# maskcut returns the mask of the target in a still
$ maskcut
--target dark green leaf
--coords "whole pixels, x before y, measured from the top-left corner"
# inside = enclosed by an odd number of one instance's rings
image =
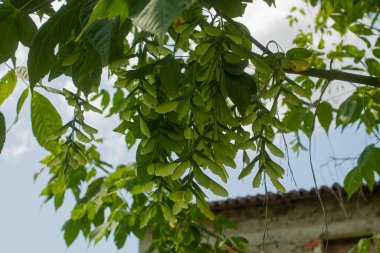
[[[377,77],[380,77],[380,65],[379,61],[372,58],[370,58],[366,60],[366,62],[368,69],[369,73]]]
[[[140,13],[145,7],[149,2],[151,0],[128,0],[129,11],[129,15],[132,19],[133,18],[140,14]]]
[[[304,59],[309,58],[312,54],[309,50],[302,48],[293,48],[288,51],[287,51],[286,55],[288,58],[297,59]]]
[[[237,107],[241,115],[244,115],[248,105],[251,104],[251,98],[256,94],[257,90],[256,82],[252,76],[246,73],[239,75],[233,75],[225,73],[222,80],[225,84],[229,96],[231,100]]]
[[[80,225],[79,223],[75,221],[70,220],[68,221],[67,221],[63,227],[64,233],[64,238],[67,246],[70,246],[75,240],[79,234],[80,230]]]
[[[81,55],[80,59],[75,62],[73,66],[72,72],[72,76],[74,84],[77,88],[86,94],[88,94],[93,91],[97,91],[98,86],[100,85],[102,69],[102,64],[100,55],[90,43],[84,43],[86,53]]]
[[[58,10],[58,12],[46,21],[39,30],[34,38],[29,52],[28,59],[29,76],[31,88],[45,76],[46,76],[56,61],[56,57],[54,51],[58,43],[65,43],[72,30],[79,25],[79,12],[81,7],[85,2],[81,0],[72,0]]]
[[[191,0],[151,0],[139,14],[133,20],[135,24],[143,29],[152,33],[160,37],[165,33],[174,20],[176,18],[186,9],[194,2]]]
[[[6,124],[4,116],[0,111],[0,155],[2,151],[2,149],[3,149],[6,138]]]
[[[16,22],[17,30],[19,39],[22,44],[27,47],[31,47],[32,41],[34,37],[37,32],[37,27],[32,18],[27,15],[23,12],[20,12],[17,17]]]
[[[344,186],[345,190],[347,193],[349,198],[351,198],[352,195],[358,191],[362,184],[362,178],[363,178],[361,169],[359,168],[361,167],[356,167],[350,171],[347,175],[344,181]]]
[[[372,50],[373,54],[376,58],[380,59],[380,48],[377,48]]]
[[[358,167],[361,168],[364,179],[366,180],[367,184],[371,190],[373,189],[375,182],[374,176],[374,172],[377,172],[380,176],[380,166],[379,162],[380,156],[380,148],[375,147],[372,143],[372,145],[367,146],[361,154],[358,160]]]
[[[238,17],[243,15],[246,7],[246,4],[243,3],[243,1],[237,0],[214,0],[216,1],[212,1],[213,7],[214,5],[216,9],[223,14],[226,15],[231,18]]]
[[[123,248],[124,245],[126,241],[128,235],[131,229],[126,222],[120,222],[116,228],[114,234],[114,240],[115,244],[119,250],[120,249]]]
[[[163,90],[171,97],[175,96],[176,95],[178,91],[178,87],[179,87],[182,81],[182,76],[179,63],[171,56],[169,56],[167,62],[163,65],[161,67],[159,76]]]
[[[328,132],[330,124],[331,124],[333,117],[333,109],[330,103],[326,102],[322,102],[318,107],[317,116],[320,123],[325,130],[327,132]]]
[[[4,62],[10,58],[14,55],[17,48],[19,39],[17,31],[16,16],[15,9],[1,5],[0,6],[0,60],[0,64]]]
[[[245,69],[248,65],[248,61],[246,60],[242,60],[244,61],[240,61],[237,63],[232,63],[224,62],[222,65],[223,70],[230,74],[235,75],[239,75],[243,74]]]
[[[273,6],[271,5],[277,6],[275,4],[275,0],[264,0],[269,6]]]

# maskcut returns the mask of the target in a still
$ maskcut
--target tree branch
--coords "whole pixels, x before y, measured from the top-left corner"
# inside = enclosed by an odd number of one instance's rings
[[[330,80],[330,81],[337,80],[350,82],[367,85],[367,86],[371,86],[376,88],[380,88],[380,78],[362,75],[345,72],[341,71],[333,70],[329,70],[313,68],[308,68],[307,70],[298,72],[288,69],[284,69],[285,72],[291,74],[295,74],[308,76],[320,78]],[[220,16],[226,20],[237,29],[241,30],[244,35],[256,46],[264,53],[268,55],[274,54],[266,47],[248,33],[242,30],[239,24],[231,18],[225,16],[219,13]]]
[[[380,88],[380,78],[350,73],[341,71],[333,70],[328,70],[312,68],[309,68],[308,70],[297,72],[295,72],[291,70],[284,70],[288,73],[293,74],[303,75],[320,78],[330,80],[330,81],[337,80],[351,82],[355,83],[362,84],[378,88]]]

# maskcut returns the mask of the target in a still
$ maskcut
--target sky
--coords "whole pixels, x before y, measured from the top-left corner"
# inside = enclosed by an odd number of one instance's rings
[[[70,211],[74,204],[73,199],[68,195],[62,208],[55,211],[52,203],[43,204],[43,198],[38,196],[48,180],[48,176],[43,172],[35,183],[32,176],[43,167],[38,163],[46,154],[33,137],[30,125],[30,115],[29,106],[25,106],[19,121],[8,134],[3,152],[0,156],[0,252],[15,253],[83,253],[87,252],[96,253],[126,252],[133,253],[138,253],[137,239],[132,237],[128,239],[127,244],[122,250],[118,251],[111,240],[107,241],[103,240],[95,246],[89,244],[82,237],[76,240],[70,248],[66,247],[61,230],[62,226],[70,215]],[[350,163],[336,169],[332,164],[322,166],[331,156],[340,157],[356,157],[365,146],[374,140],[364,134],[362,130],[350,129],[342,134],[340,130],[331,131],[328,137],[323,129],[317,125],[312,141],[312,149],[311,153],[317,176],[318,185],[330,185],[334,182],[342,183],[345,172],[355,164]],[[272,40],[277,41],[285,51],[291,47],[291,42],[300,26],[290,29],[286,18],[292,6],[300,1],[277,0],[277,8],[270,8],[262,1],[256,1],[248,6],[245,16],[241,19],[248,27],[254,37],[265,44]],[[111,119],[100,120],[98,115],[91,113],[86,115],[89,124],[100,130],[100,136],[104,138],[104,144],[100,148],[103,159],[115,165],[133,161],[134,150],[127,150],[123,142],[123,137],[111,131],[115,126],[115,121]],[[290,160],[297,183],[292,181],[289,172],[283,182],[288,190],[304,188],[308,189],[314,186],[310,169],[308,153],[301,153],[300,156],[291,155]],[[231,197],[254,195],[263,192],[263,186],[259,189],[251,189],[252,176],[240,181],[236,180],[238,173],[231,172],[231,179],[227,186]],[[8,123],[14,118],[17,100],[18,96],[11,96],[0,108],[5,115]],[[56,98],[52,101],[58,108],[63,118],[63,122],[67,122],[72,113],[65,105],[65,101]],[[68,78],[61,78],[54,81],[49,85],[61,88],[73,86]],[[18,57],[21,63],[25,63],[26,57],[25,50],[18,50]],[[26,86],[20,81],[16,88],[15,93],[19,95]],[[308,9],[306,19],[302,24],[311,23],[313,14]],[[325,97],[336,97],[338,91],[333,87]],[[104,75],[102,87],[108,87],[112,82]],[[5,69],[0,67],[0,77],[5,73]],[[283,148],[285,144],[279,141],[278,145]],[[286,161],[281,161],[286,168]],[[211,200],[217,199],[212,195]],[[274,191],[273,186],[268,189]]]

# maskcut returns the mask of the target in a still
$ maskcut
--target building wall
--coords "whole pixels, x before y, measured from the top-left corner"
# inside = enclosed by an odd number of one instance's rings
[[[255,207],[243,208],[239,210],[226,210],[220,213],[232,221],[238,226],[238,231],[227,231],[229,232],[243,236],[249,240],[249,252],[258,252],[261,250],[272,253],[283,252],[281,253],[294,252],[323,252],[320,240],[320,236],[325,232],[324,221],[320,203],[317,199],[310,199],[299,201],[273,201],[268,203],[268,214],[267,219],[265,219],[265,207]],[[345,200],[344,203],[333,196],[325,197],[323,200],[326,213],[326,220],[328,224],[328,231],[331,238],[338,238],[341,240],[350,237],[360,237],[364,235],[380,233],[380,193],[375,195],[367,196],[365,200],[354,199],[348,203]],[[264,241],[263,238],[265,231],[265,220],[267,221],[267,233]]]
[[[319,200],[314,198],[300,200],[292,199],[270,200],[268,204],[268,212],[266,217],[266,209],[264,205],[259,205],[237,208],[230,208],[216,212],[232,221],[237,225],[238,230],[225,231],[230,234],[243,236],[249,240],[248,252],[285,253],[299,253],[324,252],[322,243],[320,237],[325,233],[324,220]],[[354,198],[348,203],[345,196],[343,201],[333,195],[324,196],[323,199],[330,238],[343,240],[347,238],[380,233],[380,192],[374,194],[366,195],[365,199],[361,198]],[[348,239],[343,242],[330,240],[331,248],[327,253],[332,253],[347,252],[345,248],[349,247],[355,239]],[[140,253],[145,252],[149,245],[149,235],[146,240],[140,242]],[[264,240],[264,234],[267,225],[267,232]]]

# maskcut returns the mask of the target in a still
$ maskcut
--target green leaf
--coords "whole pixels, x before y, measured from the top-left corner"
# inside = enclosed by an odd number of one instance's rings
[[[115,31],[120,32],[117,28],[119,24],[119,20],[117,19],[110,20],[106,19],[87,21],[92,18],[95,12],[94,5],[96,4],[95,8],[100,4],[104,5],[103,1],[99,1],[97,4],[96,1],[90,1],[81,8],[80,14],[80,20],[83,27],[87,23],[86,27],[82,30],[85,30],[87,39],[91,42],[95,49],[101,57],[104,67],[108,62],[110,55],[111,46],[113,37],[112,36]],[[107,1],[111,3],[115,1]],[[107,16],[103,18],[108,18]],[[94,9],[94,12],[91,11]],[[122,55],[119,56],[122,57]]]
[[[160,37],[162,37],[174,20],[186,9],[194,2],[191,0],[151,0],[139,14],[134,18],[133,22],[138,26],[145,30],[154,34]]]
[[[233,75],[225,73],[222,77],[222,82],[224,82],[226,88],[230,99],[237,107],[241,115],[245,115],[246,110],[248,105],[251,104],[252,95],[253,97],[257,92],[257,87],[256,83],[254,79],[250,74],[244,73],[240,75]]]
[[[62,127],[62,120],[59,114],[55,108],[47,98],[37,92],[34,92],[31,102],[31,115],[32,127],[33,133],[37,140],[40,145],[50,152],[55,153],[58,151],[58,142],[46,140],[48,136],[54,131]]]
[[[106,234],[108,231],[110,224],[111,223],[104,223],[97,227],[92,231],[91,232],[89,238],[90,241],[94,241],[96,243],[100,241]]]
[[[75,240],[79,234],[80,230],[80,226],[77,222],[70,220],[66,222],[62,229],[64,230],[64,238],[67,246],[69,247]]]
[[[358,191],[362,184],[362,178],[363,178],[361,169],[359,168],[361,167],[356,167],[350,171],[347,175],[344,181],[344,188],[348,195],[348,198],[351,198],[352,195]]]
[[[171,176],[172,180],[176,180],[180,178],[190,166],[191,165],[190,161],[186,161],[182,163],[176,168]]]
[[[256,156],[248,165],[247,163],[247,166],[243,169],[238,178],[239,180],[249,175],[254,167],[257,161],[259,160],[260,156]]]
[[[271,7],[273,4],[276,8],[275,1],[276,0],[263,0]]]
[[[372,50],[373,55],[377,58],[380,59],[380,48],[376,48]]]
[[[368,253],[372,243],[370,239],[366,238],[363,238],[359,240],[358,247],[358,253]]]
[[[328,132],[330,125],[333,119],[333,109],[330,103],[326,102],[322,102],[319,106],[318,108],[317,115],[319,121],[321,125],[325,130],[327,132]]]
[[[199,209],[201,212],[203,214],[208,218],[211,220],[214,220],[215,218],[214,214],[213,213],[205,201],[201,200],[198,197],[196,200],[196,204]]]
[[[152,208],[150,205],[145,211],[141,213],[140,218],[140,228],[146,227],[148,223],[152,217]]]
[[[255,66],[255,69],[259,72],[261,72],[265,74],[267,73],[271,73],[272,72],[272,68],[264,61],[263,60],[262,58],[258,57],[254,57],[250,58],[251,63]]]
[[[168,60],[165,64],[161,66],[160,70],[160,74],[159,76],[162,86],[163,90],[168,94],[169,94],[169,98],[173,98],[174,96],[178,94],[178,88],[181,83],[183,78],[182,77],[180,66],[178,62],[171,56],[169,56]]]
[[[237,0],[216,0],[212,1],[213,5],[218,11],[231,18],[238,17],[243,15],[246,7],[246,4],[242,3],[245,1]]]
[[[0,7],[0,60],[0,64],[4,62],[10,58],[14,55],[17,48],[19,39],[18,37],[16,19],[17,16],[14,8],[7,7],[2,4]]]
[[[6,124],[4,116],[0,111],[0,155],[2,151],[2,149],[3,149],[6,138]]]
[[[276,146],[270,142],[266,142],[266,146],[270,151],[272,154],[280,158],[284,158],[285,156],[283,152]]]
[[[86,53],[81,55],[81,56],[74,64],[72,68],[72,78],[75,86],[87,95],[92,91],[97,91],[98,86],[100,85],[102,69],[102,65],[101,58],[99,54],[95,49],[92,44],[87,42],[88,43],[83,43]]]
[[[23,12],[19,12],[17,16],[16,23],[17,30],[19,39],[22,44],[27,47],[30,47],[32,43],[33,39],[37,32],[37,27],[31,17]]]
[[[286,55],[288,58],[297,59],[304,59],[308,58],[313,54],[310,51],[304,48],[293,48],[288,51],[287,51]]]
[[[127,221],[123,222],[124,221],[121,221],[116,228],[114,234],[114,241],[118,249],[124,248],[122,247],[124,246],[128,235],[131,230],[131,229],[127,223]]]
[[[228,174],[225,168],[220,166],[216,163],[213,161],[209,159],[205,158],[204,161],[205,165],[216,175],[220,177],[223,182],[226,183],[228,178]]]
[[[374,172],[377,172],[379,176],[380,174],[380,167],[379,162],[380,152],[380,148],[375,147],[372,143],[372,145],[367,146],[361,154],[357,162],[357,166],[361,169],[363,176],[367,183],[368,187],[372,190],[374,186],[375,183]]]
[[[163,203],[162,205],[161,203],[161,209],[163,213],[163,215],[166,221],[171,222],[175,219],[175,218],[172,211],[167,205]]]
[[[18,100],[16,110],[18,116],[19,114],[20,113],[27,98],[29,94],[29,88],[26,88],[22,93],[19,98]]]
[[[17,77],[13,70],[10,70],[0,81],[0,105],[11,95],[16,85],[17,81]]]
[[[28,64],[30,84],[32,89],[33,89],[36,83],[46,76],[56,61],[56,57],[54,51],[58,43],[65,43],[73,28],[79,25],[79,18],[78,18],[80,9],[85,2],[81,0],[72,0],[58,10],[56,14],[49,18],[40,28],[33,40],[28,57]]]
[[[253,187],[253,188],[257,188],[259,187],[262,180],[262,174],[263,174],[262,172],[258,172],[255,176],[252,183]]]
[[[76,131],[75,131],[77,139],[82,142],[87,143],[91,142],[91,139],[80,131],[78,130]]]
[[[282,192],[285,193],[286,193],[286,190],[284,186],[276,179],[274,181],[271,177],[271,181],[274,186],[277,190]]]
[[[211,180],[210,182],[209,189],[215,194],[222,197],[228,197],[228,191],[220,185],[217,183]]]
[[[123,24],[128,17],[128,1],[124,0],[99,0],[93,8],[92,13],[88,21],[80,34],[77,39],[77,41],[81,35],[96,21],[99,20],[108,19],[112,19],[116,17],[120,17],[120,22]],[[89,7],[93,5],[90,1]],[[103,26],[107,22],[102,22]],[[101,28],[100,26],[97,28]]]
[[[379,61],[372,58],[370,58],[366,60],[366,62],[368,69],[369,73],[377,77],[380,77],[380,65]]]
[[[148,138],[152,137],[151,136],[150,130],[146,122],[141,118],[140,119],[140,128],[142,133]]]
[[[156,168],[155,174],[158,176],[165,177],[171,175],[178,166],[178,164],[176,163],[169,163],[157,169]]]
[[[178,105],[178,102],[174,101],[172,101],[170,102],[158,105],[155,109],[156,112],[161,114],[165,114],[172,111],[176,109]]]
[[[206,175],[202,172],[202,171],[198,166],[197,164],[192,164],[194,165],[193,170],[195,180],[202,186],[208,189],[209,188],[211,179]]]

